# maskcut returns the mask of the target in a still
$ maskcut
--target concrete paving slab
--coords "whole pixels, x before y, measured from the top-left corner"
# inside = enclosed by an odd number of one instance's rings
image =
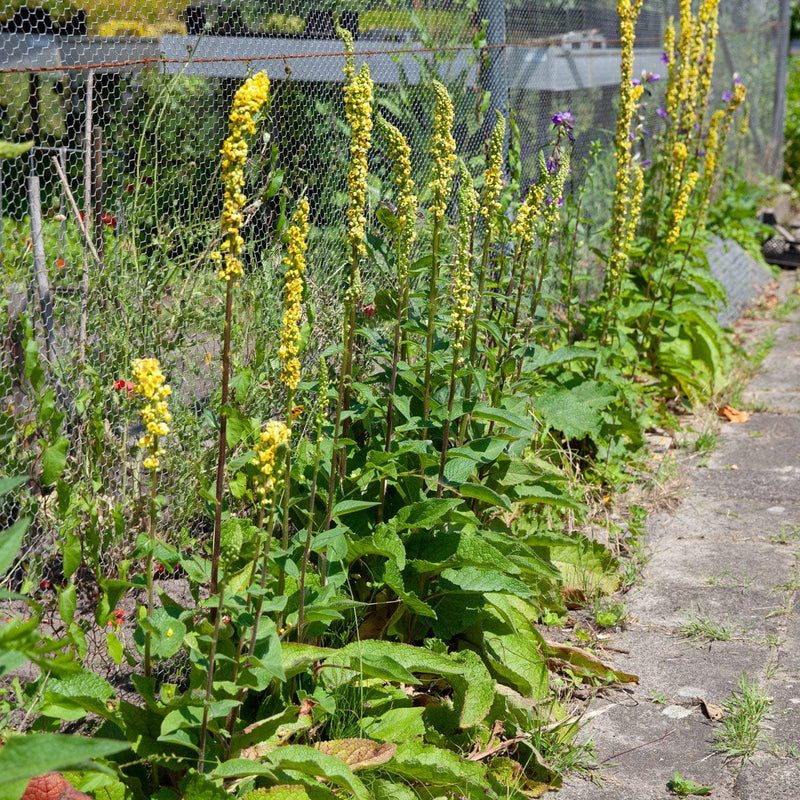
[[[713,786],[716,800],[781,800],[800,796],[800,682],[800,312],[777,324],[777,346],[743,396],[763,409],[743,425],[723,423],[718,448],[680,467],[688,481],[677,509],[652,515],[648,521],[649,561],[641,582],[624,597],[629,613],[628,626],[596,652],[615,667],[639,675],[640,683],[634,689],[595,698],[583,735],[593,737],[600,766],[601,785],[581,780],[569,781],[559,795],[563,800],[618,800],[674,797],[666,787],[676,769],[686,778]],[[707,719],[694,698],[721,705],[733,696],[743,675],[772,698],[756,757],[748,763],[727,759],[714,747],[722,722]],[[728,625],[734,633],[728,641],[689,642],[680,629],[691,618]]]

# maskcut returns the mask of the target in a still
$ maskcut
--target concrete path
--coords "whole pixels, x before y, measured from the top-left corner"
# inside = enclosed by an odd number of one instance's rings
[[[777,800],[800,797],[800,519],[800,311],[795,311],[783,320],[771,323],[777,342],[742,396],[740,405],[753,413],[745,424],[722,423],[719,443],[710,455],[679,463],[688,483],[674,512],[654,514],[648,520],[648,548],[652,556],[638,585],[624,599],[629,611],[628,629],[612,638],[611,645],[628,653],[613,653],[612,665],[640,676],[640,684],[628,692],[615,692],[597,697],[590,706],[591,719],[582,733],[593,738],[601,765],[598,784],[573,778],[558,795],[559,800],[647,800],[675,797],[666,787],[676,769],[685,778],[715,787],[710,797],[721,800]],[[736,689],[744,674],[752,686],[755,680],[771,700],[757,755],[745,765],[714,750],[713,744],[723,724],[707,717],[699,699],[709,704],[712,718]],[[713,622],[729,631],[730,640],[690,641],[681,630],[694,619],[696,629]],[[794,275],[784,275],[780,283],[783,296],[794,289]]]

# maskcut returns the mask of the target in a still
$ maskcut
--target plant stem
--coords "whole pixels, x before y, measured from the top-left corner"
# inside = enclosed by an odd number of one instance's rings
[[[306,539],[302,562],[299,589],[300,593],[299,600],[297,634],[297,640],[302,643],[303,630],[305,623],[305,596],[306,576],[313,530],[314,512],[321,452],[321,440],[319,435],[316,442],[312,481],[309,499],[309,516]]]
[[[404,286],[399,287],[398,296],[398,305],[395,326],[391,371],[388,392],[386,419],[386,437],[385,452],[390,453],[393,435],[394,394],[398,369],[398,364],[402,349],[401,336],[402,323],[404,314],[404,300],[407,290],[408,278],[406,278]],[[384,477],[381,483],[380,496],[380,502],[377,513],[378,522],[383,522],[385,498],[387,487],[387,479]]]
[[[254,584],[261,552],[265,515],[265,506],[261,504],[259,512],[254,552],[248,583],[245,605],[248,610],[252,601],[251,588]],[[240,671],[241,663],[240,663],[246,639],[244,630],[237,644],[236,654],[233,665],[232,683],[236,683]],[[228,749],[235,729],[236,722],[238,717],[238,706],[231,710],[226,721],[226,726],[229,734]],[[242,688],[238,690],[237,699],[240,705],[246,690]]]
[[[433,223],[430,283],[426,347],[423,410],[423,418],[428,419],[430,408],[430,394],[432,353],[435,331],[435,321],[438,303],[438,255],[441,224],[437,213],[434,217]],[[434,200],[434,205],[439,205],[442,199],[438,196]]]
[[[229,397],[229,383],[232,309],[233,291],[232,281],[228,280],[226,284],[225,318],[224,323],[222,363],[220,422],[216,476],[215,510],[211,573],[209,590],[212,595],[217,592],[218,584],[218,570],[220,549],[222,503],[227,450],[227,405]]]
[[[478,330],[481,313],[490,253],[491,242],[488,236],[484,239],[478,279],[478,284],[470,333],[469,354],[469,364],[474,366],[477,353]],[[473,374],[471,370],[467,376],[465,389],[464,400],[470,401],[473,382]]]
[[[443,490],[443,482],[446,458],[448,449],[450,429],[450,420],[454,402],[456,386],[456,376],[459,360],[460,348],[455,347],[453,353],[453,358],[451,366],[450,383],[447,412],[443,427],[440,463],[437,484],[437,498],[441,497]]]
[[[222,616],[224,597],[224,584],[220,588],[218,603],[214,615],[214,628],[208,658],[207,678],[204,703],[203,716],[201,724],[198,751],[198,772],[203,774],[205,763],[205,758],[209,713],[213,690],[213,684],[216,652],[219,639],[219,633],[222,622]]]
[[[148,533],[149,545],[146,561],[147,581],[147,603],[148,619],[152,619],[154,608],[153,563],[153,549],[155,542],[155,532],[157,509],[157,484],[156,480],[157,470],[151,469],[151,486],[149,507]],[[146,629],[144,648],[144,675],[148,680],[151,676],[152,667],[151,650],[151,631]],[[158,451],[158,438],[154,437],[154,449]]]
[[[287,444],[285,467],[285,482],[283,498],[282,539],[282,547],[284,555],[288,552],[289,542],[289,516],[291,493],[291,436]],[[286,417],[286,426],[291,432],[292,424],[292,413],[294,398],[294,390],[288,389],[287,394]],[[286,578],[285,568],[281,568],[279,574],[277,592],[279,596],[284,594]],[[282,613],[279,617],[278,628],[282,623]]]

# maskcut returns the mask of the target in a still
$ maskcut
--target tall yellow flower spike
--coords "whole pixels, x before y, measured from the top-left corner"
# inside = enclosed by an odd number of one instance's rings
[[[251,463],[258,468],[255,490],[260,499],[262,504],[267,505],[271,503],[277,479],[284,460],[279,454],[279,450],[289,442],[291,435],[290,430],[284,422],[273,420],[267,423],[255,448],[255,455]]]
[[[459,204],[459,219],[453,279],[451,322],[450,326],[454,336],[453,347],[460,350],[464,346],[467,319],[473,310],[471,305],[472,261],[472,237],[475,217],[479,209],[478,198],[471,176],[463,160],[458,159],[460,186],[458,194]]]
[[[349,243],[359,255],[367,255],[364,241],[366,218],[364,209],[366,200],[368,167],[367,155],[371,147],[373,84],[368,65],[362,64],[360,71],[356,74],[353,53],[353,38],[349,31],[338,29],[345,46],[346,53],[344,98],[346,118],[351,128],[351,141],[350,145],[351,165],[347,178],[349,199],[349,206],[347,212],[347,235]]]
[[[615,186],[611,217],[612,229],[606,285],[606,292],[611,299],[616,297],[618,284],[628,263],[630,243],[628,237],[631,209],[631,193],[632,149],[630,133],[637,103],[644,88],[633,83],[635,26],[643,0],[618,0],[617,8],[620,19],[621,43],[620,97],[615,144],[616,171]]]
[[[397,218],[399,229],[398,264],[397,268],[401,287],[407,278],[413,244],[416,236],[415,221],[417,205],[414,182],[411,176],[411,157],[410,148],[405,137],[397,128],[379,115],[376,123],[386,143],[391,164],[391,175],[398,193],[397,200]]]
[[[160,457],[165,453],[159,444],[159,438],[168,435],[170,430],[167,424],[171,419],[166,398],[172,393],[161,370],[159,361],[154,358],[135,359],[132,365],[132,375],[135,386],[135,392],[142,395],[148,402],[143,406],[140,412],[147,431],[138,441],[137,445],[147,451],[143,463],[146,469],[157,470],[160,464]]]
[[[223,238],[219,249],[210,254],[211,259],[219,265],[218,276],[221,280],[229,282],[242,276],[243,272],[240,256],[244,241],[241,235],[243,220],[243,209],[247,199],[243,192],[245,181],[245,167],[248,151],[248,147],[245,137],[256,133],[255,117],[267,100],[270,82],[265,72],[260,72],[250,78],[237,90],[229,116],[229,126],[230,132],[221,149],[222,160],[221,164],[224,188],[224,196],[221,223]]]
[[[283,260],[286,270],[283,294],[284,310],[282,321],[279,357],[282,363],[281,379],[292,392],[296,389],[300,378],[300,363],[297,357],[301,337],[299,325],[302,314],[303,276],[306,266],[305,253],[307,246],[309,204],[307,198],[301,198],[293,217],[293,223],[287,231],[287,253]]]
[[[696,171],[692,171],[687,176],[672,210],[672,218],[669,231],[666,240],[666,245],[671,248],[677,241],[680,234],[681,224],[687,212],[690,194],[698,180],[699,176]]]
[[[430,150],[433,160],[432,177],[427,187],[433,192],[433,199],[430,209],[435,221],[441,220],[446,212],[447,203],[451,193],[454,170],[456,144],[452,132],[454,117],[454,107],[446,87],[435,79],[432,83],[436,98],[433,131]]]
[[[489,238],[493,236],[498,224],[497,215],[500,209],[500,197],[503,187],[503,145],[505,136],[506,120],[500,112],[496,110],[496,122],[490,140],[488,164],[484,174],[485,178],[485,185],[481,198],[480,212],[486,221],[487,230],[485,235]]]

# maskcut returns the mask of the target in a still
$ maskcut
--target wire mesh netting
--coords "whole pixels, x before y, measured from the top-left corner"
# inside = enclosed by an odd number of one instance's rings
[[[572,183],[593,182],[583,213],[597,226],[607,223],[613,163],[608,155],[593,156],[593,143],[611,141],[619,79],[619,21],[610,2],[463,2],[286,0],[229,2],[45,0],[0,0],[0,139],[35,143],[25,155],[0,162],[2,231],[3,337],[0,382],[4,451],[0,456],[0,475],[32,475],[30,497],[8,492],[2,498],[0,530],[28,509],[37,512],[17,567],[7,579],[19,589],[57,581],[62,557],[80,560],[89,546],[101,553],[101,568],[111,573],[144,526],[145,473],[135,444],[143,429],[130,392],[130,363],[139,356],[158,355],[173,384],[174,446],[165,455],[163,528],[185,547],[206,536],[210,517],[223,297],[208,257],[220,238],[218,221],[222,203],[219,156],[233,94],[247,74],[265,69],[272,82],[270,109],[249,157],[245,272],[234,327],[235,393],[250,417],[269,418],[285,402],[275,381],[280,315],[280,231],[301,194],[309,199],[314,230],[309,250],[309,364],[338,336],[347,256],[344,226],[349,143],[342,98],[343,49],[336,24],[354,33],[356,60],[368,62],[376,87],[376,107],[409,137],[416,185],[425,186],[435,77],[446,83],[454,100],[457,148],[478,173],[494,108],[516,117],[523,186],[535,177],[538,153],[551,136],[553,114],[569,109],[576,120]],[[773,3],[743,0],[721,6],[716,81],[722,94],[738,75],[748,86],[749,128],[735,156],[756,173],[773,169],[780,142],[775,122],[780,116],[778,43],[784,34]],[[637,22],[637,68],[654,78],[662,70],[664,24],[678,5],[650,0]],[[388,171],[377,147],[370,157],[369,226],[386,194]],[[376,244],[364,272],[364,314],[389,281]],[[653,131],[662,123],[655,104],[642,112]],[[45,429],[54,434],[43,450],[38,441]],[[59,481],[47,479],[66,462],[67,470]]]

